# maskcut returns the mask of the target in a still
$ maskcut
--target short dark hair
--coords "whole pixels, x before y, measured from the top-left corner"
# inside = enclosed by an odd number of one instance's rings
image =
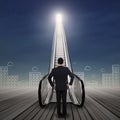
[[[58,64],[63,64],[63,58],[58,58]]]

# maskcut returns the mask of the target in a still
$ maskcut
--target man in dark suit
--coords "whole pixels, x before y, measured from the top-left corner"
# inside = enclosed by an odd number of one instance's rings
[[[57,67],[53,69],[52,70],[48,77],[49,82],[52,87],[56,89],[56,93],[57,105],[57,111],[58,117],[63,117],[61,116],[65,117],[67,113],[66,106],[66,100],[67,92],[67,88],[69,88],[69,85],[72,85],[74,76],[73,75],[70,70],[66,67],[63,66],[63,60],[62,58],[58,58],[58,67]],[[61,113],[61,100],[62,98],[63,112],[64,113]],[[69,75],[71,79],[70,78],[70,83],[68,83],[68,75]],[[52,76],[55,81],[55,84],[53,83],[52,78]]]

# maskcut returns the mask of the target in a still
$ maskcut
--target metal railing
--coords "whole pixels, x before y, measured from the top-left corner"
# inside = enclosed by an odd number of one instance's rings
[[[47,100],[48,93],[50,88],[48,86],[48,74],[47,74],[40,80],[38,90],[38,98],[40,106],[43,107],[46,105],[45,102],[46,98]]]
[[[85,90],[83,81],[76,75],[74,73],[74,79],[73,84],[69,89],[69,95],[72,102],[74,104],[80,107],[82,107],[84,103],[85,99]],[[40,106],[43,107],[48,104],[49,104],[51,99],[52,99],[53,93],[53,89],[47,84],[49,84],[48,80],[48,76],[50,74],[48,74],[46,75],[42,78],[42,79],[39,84],[38,94],[38,98]]]
[[[85,99],[85,91],[84,84],[83,80],[78,77],[78,76],[74,74],[74,78],[73,85],[70,89],[72,89],[71,92],[69,92],[72,102],[78,106],[81,107],[83,106]],[[72,92],[73,95],[71,95]]]

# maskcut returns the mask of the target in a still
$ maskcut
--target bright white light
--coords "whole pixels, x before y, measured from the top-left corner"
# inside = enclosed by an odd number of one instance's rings
[[[56,17],[56,22],[59,23],[62,21],[62,15],[61,14],[57,14]]]

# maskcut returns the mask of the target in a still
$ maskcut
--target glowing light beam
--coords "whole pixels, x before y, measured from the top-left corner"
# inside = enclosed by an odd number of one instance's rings
[[[56,21],[57,23],[61,23],[62,21],[62,15],[60,13],[56,15]]]

